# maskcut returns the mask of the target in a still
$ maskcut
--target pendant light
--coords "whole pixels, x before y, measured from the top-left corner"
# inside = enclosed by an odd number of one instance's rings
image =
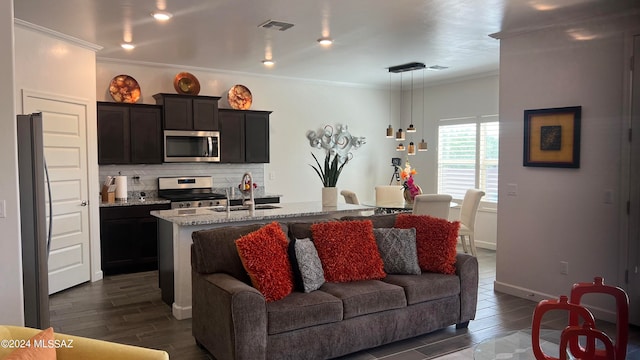
[[[392,114],[392,109],[391,90],[391,73],[389,73],[389,86],[388,90],[389,106],[389,122],[390,122],[387,129],[386,130],[386,138],[393,138],[394,136],[394,132],[393,128],[391,124]]]
[[[416,153],[416,151],[415,146],[413,141],[412,140],[409,144],[408,149],[408,155],[415,155]]]
[[[400,97],[399,116],[400,125],[395,137],[396,141],[404,141],[405,137],[404,133],[402,129],[402,107],[403,103],[402,98],[403,98],[402,94],[403,90],[403,85],[402,72],[400,77],[401,83]],[[396,149],[399,151],[404,151],[404,146],[402,146],[402,150]]]
[[[405,72],[423,69],[423,127],[424,125],[424,69],[427,67],[422,63],[415,62],[389,67],[389,73],[400,73],[401,86],[400,87],[399,118],[400,125],[398,130],[395,134],[395,138],[397,141],[405,141],[405,133],[411,134],[416,132],[416,129],[413,123],[413,99],[414,79],[413,72],[411,77],[410,122],[409,126],[403,132],[402,125],[403,90],[403,82],[402,73]],[[396,146],[396,151],[403,151],[408,150],[408,155],[416,155],[416,146],[412,139],[409,139],[410,141],[407,149],[402,142]],[[392,125],[390,123],[386,131],[386,138],[392,138],[394,133]],[[389,89],[389,111],[391,115],[391,76],[390,74]],[[419,144],[417,148],[421,151],[426,150],[426,144],[423,139]]]
[[[416,132],[415,128],[413,124],[413,86],[414,88],[413,79],[413,73],[412,71],[411,82],[411,87],[410,116],[410,125],[407,129],[407,133],[414,133]],[[415,144],[411,140],[407,149],[407,155],[408,155],[412,156],[416,154]]]
[[[414,88],[413,79],[413,71],[411,74],[411,85],[410,112],[410,124],[409,126],[406,130],[407,133],[414,133],[417,131],[416,130],[413,124],[413,116],[412,118],[413,110],[413,86]]]
[[[423,98],[422,105],[422,139],[420,143],[418,145],[418,151],[426,151],[428,150],[428,146],[424,139],[424,131],[425,127],[424,122],[424,109],[425,99],[424,101],[425,96],[424,77],[425,71],[423,68],[422,85]]]

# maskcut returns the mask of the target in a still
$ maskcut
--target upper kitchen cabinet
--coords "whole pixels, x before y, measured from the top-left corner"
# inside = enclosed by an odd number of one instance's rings
[[[155,105],[129,104],[122,103],[97,102],[98,157],[98,164],[149,164],[162,163],[162,107]]]
[[[203,96],[195,96],[176,94],[170,94],[160,93],[153,96],[157,104],[163,106],[164,112],[164,129],[169,130],[204,130],[209,131],[214,130],[218,130],[218,101],[221,97]]]
[[[270,111],[258,111],[242,110],[220,109],[219,114],[220,150],[221,162],[230,163],[269,163],[269,121]]]

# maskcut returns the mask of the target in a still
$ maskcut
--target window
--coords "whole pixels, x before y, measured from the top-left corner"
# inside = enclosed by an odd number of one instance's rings
[[[476,188],[484,190],[486,194],[482,201],[497,203],[498,199],[498,158],[499,124],[497,115],[480,116],[450,119],[441,119],[438,132],[438,193],[451,194],[454,199],[462,199],[467,189]]]

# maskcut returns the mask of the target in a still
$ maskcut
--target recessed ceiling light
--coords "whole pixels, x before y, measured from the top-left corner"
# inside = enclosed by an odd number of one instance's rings
[[[128,50],[133,50],[135,47],[135,45],[130,43],[122,43],[121,46],[123,49]]]
[[[155,19],[159,21],[166,21],[172,18],[173,14],[170,13],[165,11],[154,11],[156,12],[152,12],[151,14],[154,18]]]
[[[276,63],[271,59],[264,59],[263,61],[262,59],[262,63],[266,66],[272,66]]]
[[[317,41],[320,45],[324,46],[328,46],[332,44],[333,42],[333,40],[331,38],[327,37],[323,37],[317,40]]]

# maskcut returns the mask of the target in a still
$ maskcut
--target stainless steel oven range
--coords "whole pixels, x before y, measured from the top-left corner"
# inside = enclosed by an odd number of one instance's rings
[[[203,207],[226,206],[227,202],[226,196],[218,193],[213,193],[213,178],[209,176],[192,176],[188,177],[162,177],[158,178],[158,196],[162,198],[170,200],[172,209],[181,208]]]

